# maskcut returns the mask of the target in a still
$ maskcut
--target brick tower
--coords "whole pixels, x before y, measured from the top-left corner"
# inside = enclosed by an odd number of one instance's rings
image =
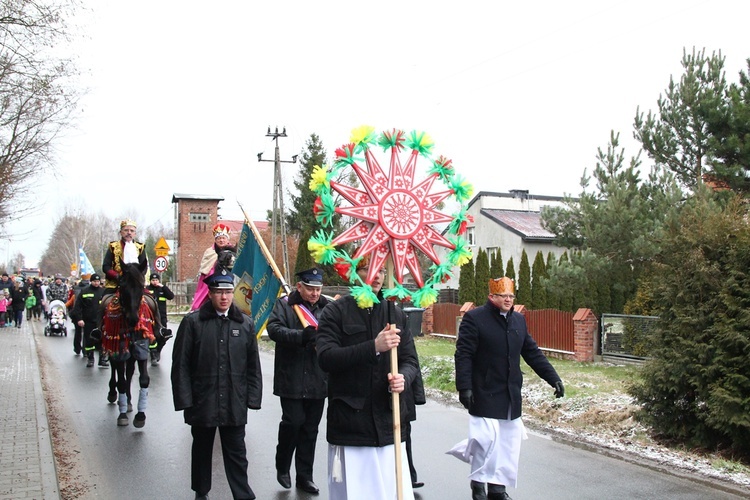
[[[174,194],[172,200],[175,205],[176,248],[174,250],[176,254],[176,272],[175,281],[193,281],[197,277],[202,256],[205,250],[214,243],[212,229],[218,220],[218,204],[225,198],[215,196],[182,194]]]

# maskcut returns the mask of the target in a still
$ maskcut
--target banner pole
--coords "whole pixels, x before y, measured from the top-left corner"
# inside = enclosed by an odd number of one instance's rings
[[[260,234],[259,231],[252,220],[250,219],[241,203],[237,201],[245,219],[245,223],[249,226],[267,262],[271,267],[274,274],[280,282],[288,296],[291,292],[291,288],[282,275]],[[309,324],[302,313],[299,307],[295,304],[293,308],[304,328],[310,325]]]

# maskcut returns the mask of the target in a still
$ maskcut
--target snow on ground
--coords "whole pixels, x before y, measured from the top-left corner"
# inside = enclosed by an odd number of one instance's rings
[[[625,455],[634,461],[643,460],[668,469],[677,469],[687,474],[697,474],[706,478],[748,488],[750,497],[750,469],[731,463],[717,455],[701,455],[660,445],[650,438],[647,428],[633,419],[632,414],[636,407],[628,394],[609,394],[600,396],[554,399],[552,388],[542,381],[524,384],[523,391],[524,422],[531,428],[574,443],[580,443]],[[433,390],[427,390],[428,396],[448,404],[460,405],[457,395]]]

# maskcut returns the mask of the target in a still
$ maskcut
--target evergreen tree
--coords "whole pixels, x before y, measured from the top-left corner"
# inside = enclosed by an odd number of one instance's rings
[[[694,49],[690,55],[684,49],[682,63],[684,73],[677,84],[670,76],[670,82],[664,96],[658,99],[658,115],[649,111],[646,117],[639,110],[636,115],[634,125],[636,139],[640,142],[647,153],[657,164],[670,170],[684,186],[691,189],[701,182],[705,167],[704,163],[706,156],[710,155],[708,116],[720,106],[726,92],[726,82],[724,72],[724,58],[720,53],[705,57],[705,50],[698,52]]]
[[[310,229],[305,229],[302,233],[300,240],[296,261],[294,267],[294,276],[298,273],[315,267],[320,267],[315,262],[307,247],[307,243],[311,236]],[[324,269],[324,284],[331,285],[331,278]],[[338,277],[337,273],[333,272],[337,277]]]
[[[312,133],[300,155],[300,167],[294,179],[293,184],[296,193],[291,193],[291,209],[286,216],[287,231],[300,235],[306,231],[312,234],[319,225],[314,217],[313,208],[317,195],[308,188],[314,166],[323,166],[326,162],[326,152],[318,136]]]
[[[485,250],[480,248],[476,258],[475,273],[475,287],[474,304],[481,305],[487,301],[488,291],[488,283],[491,278],[490,273],[490,268],[488,255]]]
[[[656,267],[655,294],[660,319],[651,359],[644,368],[640,382],[632,387],[631,392],[641,406],[638,417],[653,428],[656,434],[691,446],[713,449],[729,448],[732,453],[747,457],[750,453],[750,365],[747,361],[750,348],[750,251],[750,228],[742,201],[738,198],[724,208],[705,190],[699,189],[695,196],[686,203],[680,215],[670,219],[666,227],[663,251],[659,254]]]
[[[524,248],[522,251],[519,267],[519,277],[516,289],[516,294],[517,296],[516,303],[525,305],[526,307],[530,307],[531,297],[531,270],[527,254]]]
[[[491,279],[499,278],[504,276],[504,270],[503,265],[501,248],[498,247],[492,260],[490,267],[490,273]]]
[[[566,275],[571,277],[575,269],[570,265],[567,250],[561,256],[557,265],[553,267],[550,273],[550,279],[557,283],[555,290],[558,300],[558,309],[564,311],[573,311],[574,307],[574,298],[577,292],[573,279],[565,279]],[[560,277],[556,280],[553,280],[555,276]]]
[[[516,276],[515,269],[513,261],[513,257],[510,257],[507,263],[505,272],[505,276],[509,278],[515,282],[516,280]]]
[[[750,60],[747,60],[748,71],[740,74],[739,84],[730,85],[725,99],[721,99],[717,111],[708,113],[708,141],[710,154],[709,161],[717,181],[724,183],[734,190],[747,197],[750,192]]]
[[[556,235],[555,240],[557,245],[577,251],[582,250],[587,253],[584,259],[570,259],[569,265],[592,265],[592,269],[580,269],[582,275],[593,276],[597,272],[606,272],[618,278],[617,289],[612,291],[611,312],[619,313],[627,300],[634,295],[640,274],[659,250],[659,236],[664,219],[671,210],[678,206],[683,195],[670,175],[655,167],[645,182],[640,180],[639,159],[632,158],[629,165],[625,167],[624,150],[619,149],[619,136],[612,133],[607,151],[598,150],[598,161],[592,177],[597,181],[595,193],[587,191],[590,180],[584,173],[581,183],[583,191],[577,200],[567,200],[566,207],[546,208],[542,210],[543,225]],[[580,297],[589,294],[592,290],[581,290],[577,296],[578,304],[592,303],[591,297]],[[556,281],[559,274],[550,275],[550,288],[565,287]]]
[[[547,301],[547,294],[546,287],[544,280],[547,276],[546,266],[542,252],[538,251],[535,257],[532,267],[531,298],[530,305],[530,309],[537,310],[548,308]]]
[[[458,296],[458,302],[462,305],[467,302],[474,302],[475,296],[475,273],[473,260],[470,260],[460,268]]]

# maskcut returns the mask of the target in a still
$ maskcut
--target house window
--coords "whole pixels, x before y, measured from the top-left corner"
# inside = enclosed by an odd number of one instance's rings
[[[194,223],[199,223],[203,222],[205,223],[210,221],[210,214],[206,213],[189,213],[189,222]]]
[[[490,266],[491,266],[496,254],[498,247],[487,247],[487,252],[489,259]]]
[[[466,235],[467,240],[469,246],[473,246],[476,244],[475,237],[475,228],[473,227],[469,227],[471,228],[467,228]]]

